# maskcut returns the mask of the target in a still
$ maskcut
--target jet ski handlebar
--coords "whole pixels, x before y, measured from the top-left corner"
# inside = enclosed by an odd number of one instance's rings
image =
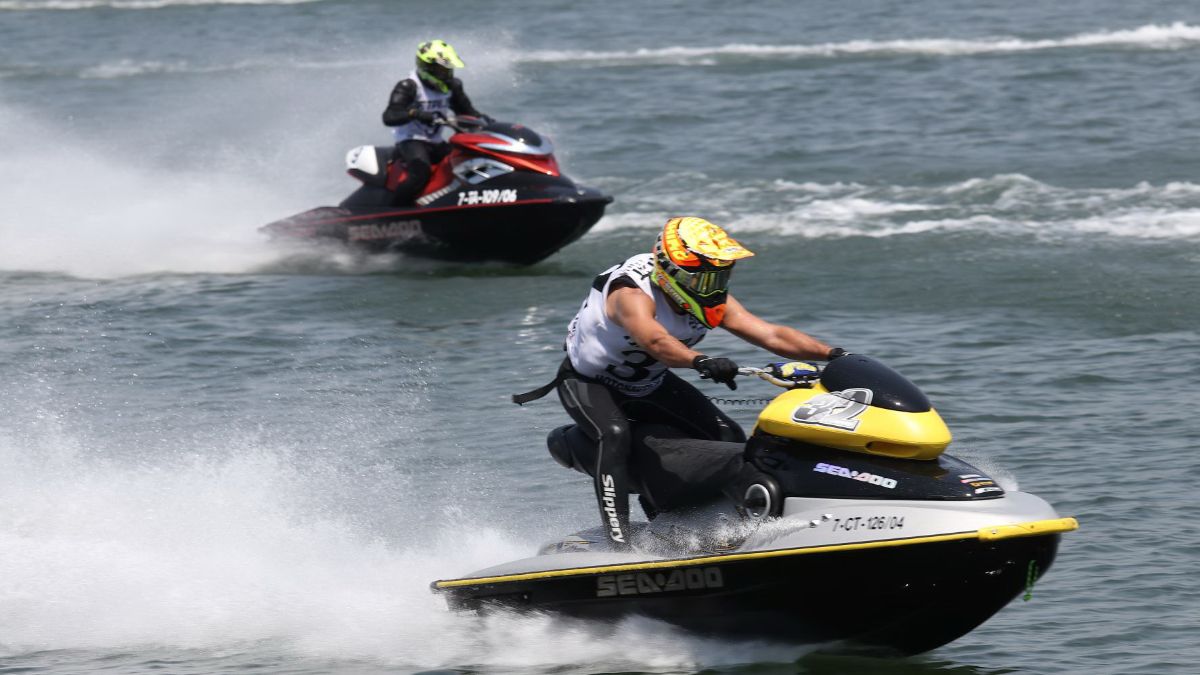
[[[490,121],[489,118],[470,116],[465,115],[461,116],[450,115],[436,117],[436,123],[450,128],[461,133],[466,133],[478,131],[488,125]]]
[[[815,363],[800,361],[771,363],[762,368],[750,367],[740,367],[738,371],[739,375],[749,376],[753,375],[782,388],[788,389],[803,388],[810,388],[821,376],[821,367]]]

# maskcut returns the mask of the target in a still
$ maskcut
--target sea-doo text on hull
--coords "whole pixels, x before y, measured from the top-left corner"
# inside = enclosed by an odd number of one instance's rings
[[[485,609],[495,606],[560,612],[572,616],[607,619],[636,614],[663,620],[699,633],[806,643],[841,642],[914,654],[948,643],[979,625],[1031,586],[1053,563],[1061,533],[1078,527],[1074,519],[1060,517],[1046,501],[1025,492],[1007,492],[981,470],[943,453],[951,434],[923,394],[907,380],[868,356],[848,355],[831,362],[818,377],[816,367],[788,363],[754,371],[777,383],[800,387],[780,394],[762,412],[746,445],[684,439],[667,427],[638,425],[633,446],[634,483],[652,520],[634,532],[634,552],[613,552],[598,527],[546,545],[538,555],[432,584],[454,608]],[[595,445],[576,427],[563,427],[550,434],[551,454],[562,464],[583,471],[594,465]]]
[[[601,217],[611,197],[578,185],[560,173],[550,140],[521,125],[461,118],[449,123],[458,131],[449,138],[450,153],[433,167],[431,179],[413,206],[391,207],[392,189],[403,175],[403,166],[392,159],[392,147],[361,146],[347,153],[348,172],[364,184],[337,207],[320,207],[262,227],[272,237],[337,240],[371,253],[398,251],[439,259],[468,262],[489,260],[533,265],[585,234]]]

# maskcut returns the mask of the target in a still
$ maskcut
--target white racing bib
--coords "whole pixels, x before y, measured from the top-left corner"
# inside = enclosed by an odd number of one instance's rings
[[[569,326],[566,343],[569,360],[577,372],[631,396],[643,396],[652,392],[660,385],[667,366],[657,361],[631,338],[625,330],[606,316],[605,301],[613,281],[626,276],[655,302],[655,319],[674,337],[689,346],[699,343],[709,330],[690,315],[677,313],[673,304],[650,280],[653,267],[653,254],[647,253],[631,257],[622,264],[611,267],[597,276],[587,297]]]
[[[439,112],[445,116],[449,116],[449,104],[450,94],[427,88],[422,82],[414,69],[409,75],[409,79],[413,80],[416,84],[417,99],[414,104],[422,111]],[[393,139],[396,144],[406,140],[418,140],[436,143],[442,142],[439,126],[424,123],[417,120],[412,120],[406,124],[392,128]]]

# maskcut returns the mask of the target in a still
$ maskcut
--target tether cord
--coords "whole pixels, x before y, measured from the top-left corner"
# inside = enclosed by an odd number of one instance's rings
[[[761,398],[739,399],[716,397],[708,396],[706,398],[715,403],[725,405],[765,405],[770,403],[775,399],[769,398]]]

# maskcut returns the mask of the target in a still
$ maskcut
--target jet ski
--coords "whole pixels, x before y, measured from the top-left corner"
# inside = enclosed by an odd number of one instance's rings
[[[601,218],[612,197],[590,188],[579,186],[560,172],[550,139],[523,125],[463,116],[442,121],[455,132],[449,137],[450,153],[432,168],[430,180],[412,206],[391,206],[393,191],[404,174],[403,163],[392,157],[394,147],[359,146],[346,155],[347,172],[363,184],[336,207],[319,207],[264,226],[260,230],[276,238],[336,240],[370,253],[398,252],[451,261],[498,261],[526,265],[542,260],[583,235]]]
[[[1006,490],[984,471],[944,452],[953,437],[925,394],[903,376],[869,356],[847,354],[823,367],[800,362],[740,370],[788,388],[763,407],[745,444],[694,440],[666,426],[635,424],[632,457],[633,484],[650,522],[634,524],[631,550],[614,551],[601,528],[585,530],[544,545],[537,555],[432,583],[453,610],[534,610],[605,621],[635,614],[655,618],[703,635],[760,639],[799,644],[833,643],[845,649],[913,654],[936,648],[968,633],[1022,594],[1028,599],[1035,583],[1053,564],[1061,535],[1079,526],[1034,494]],[[596,445],[576,426],[551,431],[548,443],[552,456],[562,465],[588,474],[595,467]]]

